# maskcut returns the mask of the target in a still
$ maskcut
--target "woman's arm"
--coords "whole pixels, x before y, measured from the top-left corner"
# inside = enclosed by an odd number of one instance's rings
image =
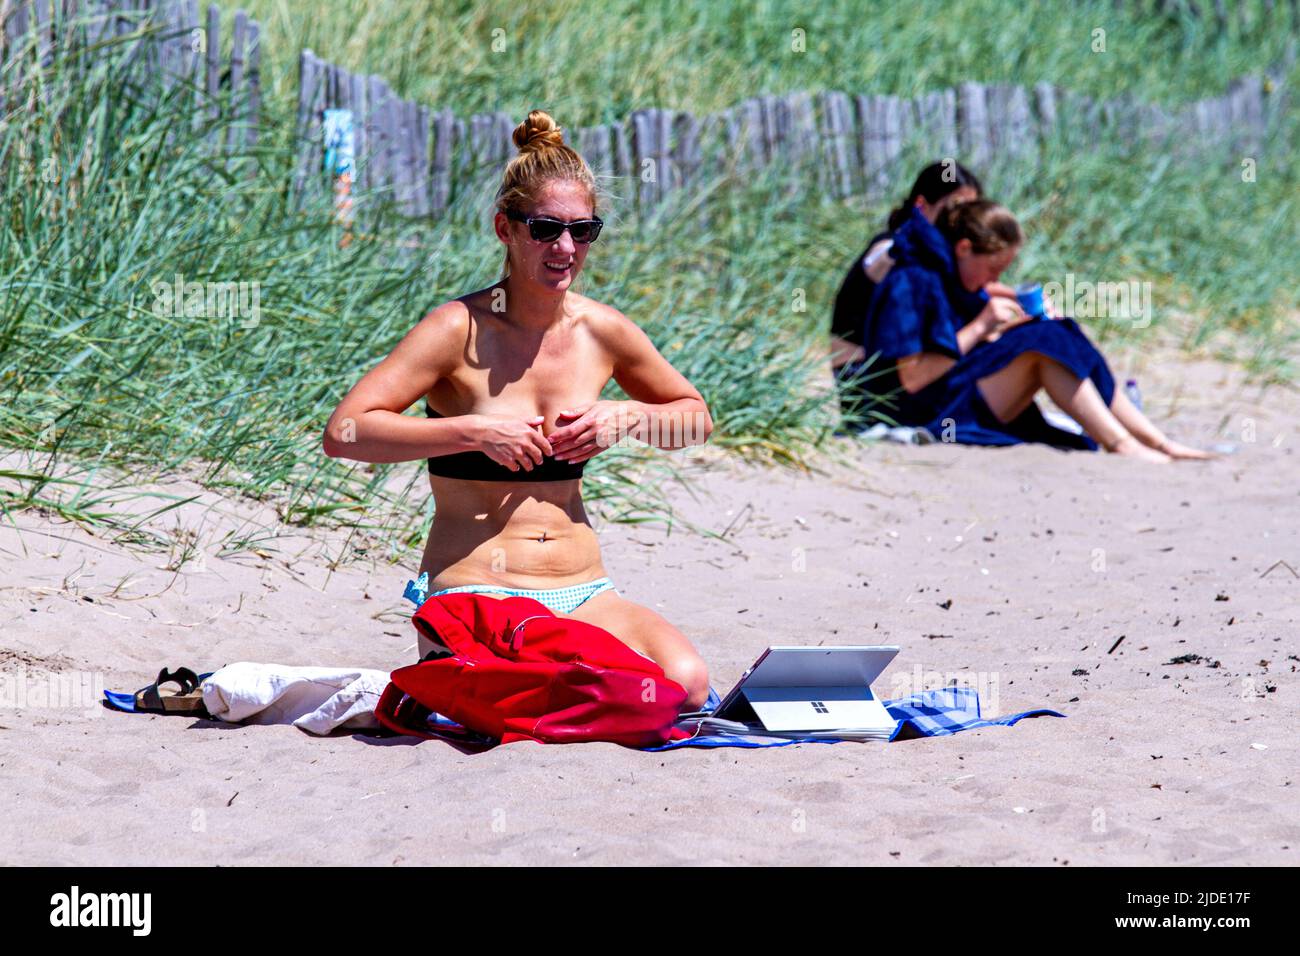
[[[897,361],[897,373],[901,384],[907,392],[914,393],[924,388],[947,373],[957,361],[951,357],[938,352],[921,352],[906,357]],[[982,312],[981,315],[958,330],[956,337],[960,352],[964,355],[988,336],[990,327]]]
[[[714,427],[706,403],[691,383],[660,354],[643,330],[616,309],[602,307],[604,311],[593,324],[597,335],[609,351],[613,362],[613,378],[629,396],[629,401],[598,401],[563,410],[560,417],[574,420],[552,432],[549,437],[557,457],[574,462],[584,461],[628,436],[662,449],[675,449],[706,443]]]
[[[940,378],[956,364],[956,360],[940,353],[921,352],[899,359],[896,366],[898,378],[905,391],[914,394]]]
[[[865,350],[860,346],[848,340],[832,334],[831,339],[831,362],[832,368],[837,368],[850,362],[860,361],[866,357]]]
[[[964,355],[981,342],[996,340],[1006,329],[1028,320],[1016,301],[997,296],[992,296],[982,312],[956,332],[957,348]],[[919,352],[899,360],[896,367],[899,380],[906,392],[914,393],[927,386],[948,372],[957,361],[951,357],[940,353]]]
[[[463,303],[455,301],[439,306],[412,328],[385,359],[364,375],[342,399],[323,430],[322,450],[328,457],[370,462],[399,462],[481,449],[500,464],[516,469],[529,470],[551,451],[540,431],[541,416],[528,420],[488,415],[467,415],[438,419],[419,419],[401,414],[430,391],[436,382],[453,370],[469,333],[469,312]]]
[[[880,240],[872,245],[862,259],[862,268],[871,281],[878,284],[884,279],[894,264],[894,259],[887,253],[893,244],[893,238],[886,238]]]
[[[993,327],[994,321],[990,307],[986,307],[979,315],[957,331],[956,337],[960,352],[964,355],[977,345],[988,339]]]
[[[887,253],[893,243],[892,238],[884,238],[871,245],[858,264],[873,283],[880,284],[895,262]],[[862,346],[832,333],[831,338],[831,367],[836,369],[850,362],[861,361],[866,358],[866,353]]]

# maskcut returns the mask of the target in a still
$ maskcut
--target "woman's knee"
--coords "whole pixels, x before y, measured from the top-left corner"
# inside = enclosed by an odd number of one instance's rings
[[[660,664],[666,676],[683,687],[687,694],[685,705],[688,709],[698,709],[707,701],[709,693],[709,682],[707,666],[702,658],[696,653],[675,652]]]
[[[1074,374],[1070,369],[1053,356],[1037,351],[1027,351],[1019,357],[1026,360],[1031,379],[1038,387],[1043,387],[1048,378],[1061,372],[1067,372],[1072,375]]]
[[[687,693],[686,704],[687,709],[697,709],[708,700],[709,688],[707,666],[685,635],[654,611],[621,598],[610,599],[600,606],[595,605],[605,595],[599,595],[569,616],[595,624],[611,632],[630,647],[658,664],[668,678],[683,687]]]

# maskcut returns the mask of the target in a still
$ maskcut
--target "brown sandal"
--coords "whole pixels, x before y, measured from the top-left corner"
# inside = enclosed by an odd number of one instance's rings
[[[154,683],[137,691],[134,696],[136,712],[178,715],[209,716],[203,700],[200,678],[190,668],[180,667],[174,673],[163,667]],[[164,690],[162,684],[174,684],[180,687],[180,691]]]

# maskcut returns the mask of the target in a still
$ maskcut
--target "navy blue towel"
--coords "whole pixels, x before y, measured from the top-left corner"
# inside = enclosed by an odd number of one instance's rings
[[[982,291],[973,293],[961,286],[948,240],[917,211],[896,234],[892,252],[897,263],[876,290],[863,325],[861,338],[869,360],[846,367],[843,374],[863,373],[875,403],[871,410],[899,424],[926,428],[941,440],[980,445],[1009,445],[1024,442],[1041,442],[1064,448],[1097,450],[1093,440],[1050,426],[1035,403],[1010,423],[1000,423],[979,392],[977,381],[1002,369],[1025,352],[1037,352],[1059,363],[1081,379],[1091,379],[1108,406],[1116,384],[1104,358],[1073,319],[1032,321],[1005,331],[996,341],[980,343],[963,356],[957,345],[957,332],[983,310],[989,298]],[[898,359],[921,352],[940,353],[956,360],[956,364],[936,381],[913,395],[903,392],[894,367]]]

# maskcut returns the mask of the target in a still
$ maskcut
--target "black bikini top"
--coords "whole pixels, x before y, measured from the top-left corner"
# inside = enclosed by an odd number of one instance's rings
[[[531,471],[522,469],[514,471],[496,462],[483,451],[468,451],[427,458],[429,474],[441,477],[483,481],[545,482],[577,479],[582,477],[586,462],[575,463],[562,461],[547,455],[540,465],[535,465]],[[445,417],[438,413],[426,401],[426,415],[431,418]]]

